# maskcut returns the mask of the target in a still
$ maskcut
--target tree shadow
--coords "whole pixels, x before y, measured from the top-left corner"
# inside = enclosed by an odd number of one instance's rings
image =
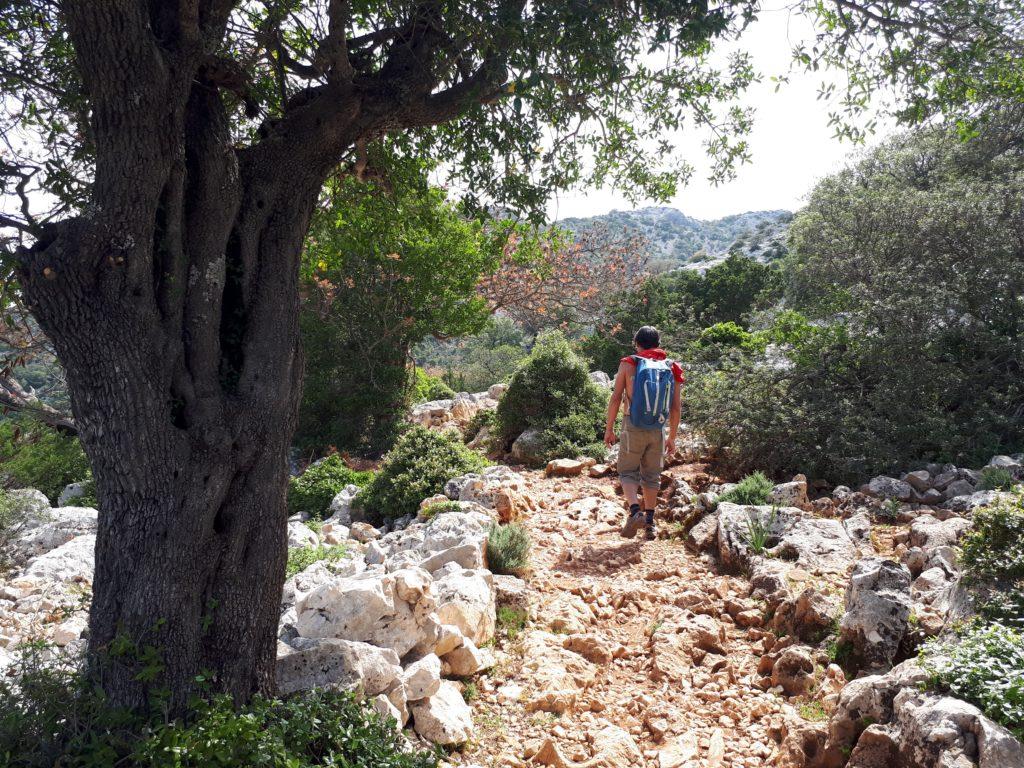
[[[603,576],[623,570],[633,565],[640,564],[642,559],[641,553],[642,541],[628,541],[611,546],[603,547],[588,545],[579,550],[567,549],[562,552],[554,566],[554,570],[567,574],[580,575]]]

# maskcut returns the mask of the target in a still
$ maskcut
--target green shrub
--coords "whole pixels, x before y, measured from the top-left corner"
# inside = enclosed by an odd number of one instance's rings
[[[413,369],[410,397],[412,404],[445,399],[455,398],[455,391],[439,378],[426,373],[423,369],[418,367]]]
[[[368,485],[373,473],[353,470],[347,466],[339,454],[333,454],[310,466],[303,474],[289,480],[288,501],[289,514],[305,514],[311,518],[322,519],[328,514],[331,501],[346,485],[353,484],[362,487]]]
[[[603,461],[607,454],[607,447],[602,443],[594,440],[594,423],[592,415],[583,413],[575,413],[556,418],[549,427],[542,430],[541,435],[542,451],[547,458],[574,458],[578,456],[590,456],[599,461]]]
[[[528,428],[534,427],[545,433],[540,461],[581,454],[583,448],[599,441],[603,431],[608,391],[590,380],[587,365],[559,331],[540,334],[531,353],[515,372],[497,408],[498,434],[506,449],[516,437]]]
[[[506,525],[494,525],[489,529],[486,551],[488,568],[494,573],[520,576],[528,569],[531,544],[527,531],[520,525],[516,523],[510,523]]]
[[[1016,580],[1024,578],[1024,494],[1018,494],[1015,498],[1000,501],[991,506],[976,509],[973,515],[973,526],[962,539],[962,562],[966,575],[978,579]]]
[[[1014,476],[1006,468],[996,467],[984,467],[981,472],[981,479],[978,485],[978,490],[1010,490],[1016,483]]]
[[[460,440],[448,434],[430,430],[421,426],[414,426],[402,435],[384,459],[377,474],[357,498],[357,502],[375,524],[418,512],[419,504],[423,499],[440,493],[448,480],[459,475],[482,470],[487,464],[485,459],[462,444]]]
[[[762,554],[769,548],[772,537],[772,531],[777,515],[777,509],[773,507],[769,516],[765,520],[758,512],[752,511],[748,514],[747,527],[745,534],[746,543],[754,554]]]
[[[9,545],[18,535],[25,521],[25,513],[22,505],[17,504],[6,491],[0,488],[0,575],[6,570],[9,564],[5,555]]]
[[[526,611],[520,610],[507,605],[501,606],[497,609],[496,623],[498,634],[503,635],[510,641],[515,641],[525,627],[528,620],[528,615]]]
[[[347,693],[316,690],[280,701],[258,697],[237,709],[227,695],[194,702],[186,718],[167,721],[155,707],[152,715],[132,714],[108,708],[99,692],[67,663],[43,669],[35,652],[15,677],[0,678],[0,764],[14,768],[48,768],[57,765],[73,768],[207,768],[213,766],[221,768],[311,768],[315,766],[345,766],[351,768],[437,768],[437,756],[408,750],[399,729]]]
[[[767,503],[774,486],[772,482],[764,473],[757,471],[745,477],[733,488],[724,493],[718,498],[719,502],[729,502],[744,505],[762,505]]]
[[[922,652],[922,664],[931,676],[931,685],[979,707],[987,716],[1012,730],[1018,738],[1024,736],[1024,634],[997,624],[986,626],[975,626],[969,629],[957,640],[934,640],[927,643]]]
[[[41,491],[54,503],[67,484],[86,478],[90,470],[89,463],[77,437],[63,433],[35,420],[23,416],[0,422],[0,474],[5,475],[7,487],[35,488]]]
[[[462,507],[458,501],[450,500],[434,502],[424,508],[420,513],[424,518],[428,520],[440,514],[462,511]]]
[[[493,433],[496,428],[496,411],[491,409],[481,409],[475,413],[467,425],[464,431],[464,438],[466,442],[470,442],[478,435],[480,431],[486,427]]]
[[[349,553],[346,545],[326,546],[321,545],[317,547],[297,547],[289,548],[286,569],[286,579],[304,570],[314,563],[320,561],[332,562],[342,559]]]

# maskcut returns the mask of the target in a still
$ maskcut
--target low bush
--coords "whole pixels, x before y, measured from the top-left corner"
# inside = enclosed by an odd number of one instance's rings
[[[496,622],[498,634],[503,635],[508,641],[515,641],[524,629],[528,620],[528,616],[527,612],[507,605],[501,606],[497,609],[497,618]]]
[[[967,575],[976,579],[1015,580],[1024,579],[1024,494],[1017,494],[1014,498],[1000,501],[993,505],[976,509],[973,516],[973,525],[962,540],[962,562]]]
[[[984,467],[981,472],[981,479],[978,485],[978,490],[1010,490],[1016,483],[1014,477],[1007,469],[999,467]]]
[[[487,561],[488,567],[493,573],[520,576],[528,569],[531,543],[527,532],[522,526],[516,523],[492,526],[489,532],[486,548]]]
[[[922,652],[922,664],[931,676],[931,685],[979,707],[988,717],[1010,729],[1019,738],[1024,737],[1024,633],[997,624],[986,626],[978,625],[968,629],[960,638],[952,640],[933,640],[926,644]]]
[[[0,575],[5,572],[9,564],[5,555],[11,542],[18,536],[25,521],[25,515],[23,507],[15,502],[6,491],[0,489]]]
[[[475,413],[466,426],[464,433],[465,442],[470,442],[478,435],[480,431],[486,427],[493,434],[496,428],[496,411],[491,409],[481,409]]]
[[[512,376],[509,386],[498,405],[496,417],[498,435],[506,449],[525,430],[532,427],[541,430],[543,434],[541,455],[536,458],[541,463],[553,458],[579,455],[599,441],[602,434],[608,395],[607,390],[591,381],[586,363],[574,350],[562,334],[556,331],[539,335],[532,351]]]
[[[458,501],[450,500],[438,501],[427,506],[419,513],[426,519],[431,519],[440,514],[462,511],[462,507]]]
[[[35,488],[41,491],[54,503],[66,485],[86,478],[90,470],[89,462],[77,438],[59,431],[38,421],[23,416],[17,418],[0,421],[0,474],[5,475],[7,487]]]
[[[574,413],[569,415],[556,418],[550,426],[542,430],[541,435],[542,450],[547,458],[575,458],[579,456],[588,456],[602,462],[608,453],[604,443],[594,440],[594,422],[592,414],[582,413]]]
[[[299,547],[289,548],[286,569],[286,579],[304,570],[317,561],[326,561],[330,562],[339,560],[347,556],[348,550],[345,545],[327,546],[322,546],[315,547]]]
[[[357,499],[357,503],[366,513],[370,521],[376,524],[410,514],[415,515],[422,500],[442,491],[447,480],[462,474],[480,471],[488,464],[483,457],[464,446],[457,437],[415,425],[401,436],[389,453],[385,456],[378,472]]]
[[[718,502],[727,502],[744,505],[763,505],[768,503],[774,484],[764,473],[757,471],[744,477],[737,485],[724,493],[718,498]]]
[[[413,404],[445,399],[455,398],[455,391],[439,378],[426,373],[423,369],[417,367],[413,369],[410,393],[410,400]]]
[[[132,714],[108,707],[100,694],[69,663],[43,668],[37,652],[28,654],[16,676],[0,678],[0,764],[14,768],[86,767],[115,766],[122,768],[247,768],[258,765],[268,768],[311,768],[315,766],[346,766],[352,768],[437,768],[437,756],[408,750],[400,730],[349,694],[317,690],[281,701],[257,697],[243,707],[235,707],[228,695],[196,701],[185,719],[166,720],[157,710],[150,715]]]
[[[289,514],[304,514],[311,518],[321,519],[328,515],[331,502],[336,494],[347,485],[352,484],[362,487],[368,485],[373,473],[353,470],[345,464],[340,455],[332,454],[307,468],[302,474],[289,480],[288,501]]]

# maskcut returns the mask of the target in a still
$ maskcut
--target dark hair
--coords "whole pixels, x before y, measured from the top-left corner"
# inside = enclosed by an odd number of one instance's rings
[[[655,348],[659,346],[660,338],[660,334],[658,330],[651,326],[642,326],[635,334],[633,339],[635,344],[646,350]]]

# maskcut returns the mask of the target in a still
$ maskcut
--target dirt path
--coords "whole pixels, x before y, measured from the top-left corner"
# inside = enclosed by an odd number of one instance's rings
[[[794,712],[780,697],[759,688],[758,662],[765,649],[765,631],[760,628],[763,607],[748,597],[750,589],[743,577],[720,575],[711,560],[690,552],[679,538],[625,541],[618,534],[624,507],[611,479],[556,479],[529,472],[534,494],[544,510],[523,521],[533,538],[532,573],[528,579],[531,620],[523,631],[498,641],[498,667],[475,682],[469,694],[479,734],[476,742],[451,759],[456,764],[492,766],[659,766],[663,768],[742,768],[775,764],[783,712]],[[699,483],[706,466],[688,463],[668,470],[672,476]]]

